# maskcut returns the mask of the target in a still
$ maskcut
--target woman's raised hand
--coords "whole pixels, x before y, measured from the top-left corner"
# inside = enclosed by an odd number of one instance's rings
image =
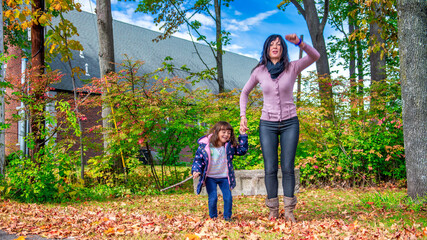
[[[294,32],[293,34],[289,34],[285,36],[285,39],[290,42],[294,44],[298,44],[300,40],[296,34]]]
[[[245,116],[241,116],[240,126],[239,131],[241,134],[245,134],[247,130],[249,130],[247,126],[247,120]]]

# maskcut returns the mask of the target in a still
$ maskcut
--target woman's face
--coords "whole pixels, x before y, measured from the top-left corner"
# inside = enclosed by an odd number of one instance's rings
[[[282,53],[283,50],[281,44],[280,40],[278,37],[270,43],[269,50],[269,57],[270,59],[274,64],[280,61],[280,60]]]

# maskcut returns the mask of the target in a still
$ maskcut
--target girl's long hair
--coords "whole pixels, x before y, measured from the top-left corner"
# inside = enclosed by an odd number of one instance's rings
[[[253,68],[251,72],[252,72],[258,67],[262,65],[265,66],[267,63],[267,61],[270,61],[269,53],[270,47],[271,42],[279,38],[280,43],[282,47],[282,54],[279,62],[283,62],[284,66],[284,71],[286,71],[287,70],[290,63],[289,59],[287,46],[286,43],[281,35],[277,34],[272,34],[266,39],[264,43],[263,48],[261,55],[260,62]]]
[[[210,139],[210,143],[215,147],[220,147],[218,144],[219,137],[218,136],[219,131],[224,130],[231,130],[230,139],[231,144],[235,147],[237,146],[237,142],[236,138],[234,134],[234,131],[230,123],[223,121],[219,121],[209,130],[208,134],[212,134],[211,138]]]

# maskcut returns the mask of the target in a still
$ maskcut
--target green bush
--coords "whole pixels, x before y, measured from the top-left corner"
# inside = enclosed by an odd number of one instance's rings
[[[301,170],[301,179],[304,184],[319,184],[335,182],[352,185],[363,185],[385,181],[406,179],[406,175],[404,158],[403,135],[401,111],[400,85],[397,81],[389,80],[382,85],[382,89],[365,89],[365,91],[374,93],[381,92],[375,98],[375,104],[370,100],[373,96],[352,95],[350,91],[345,91],[350,87],[337,80],[335,82],[336,88],[343,90],[334,92],[335,110],[332,118],[329,117],[328,111],[309,101],[313,96],[306,96],[305,102],[298,110],[301,126],[301,132],[300,143],[298,147],[298,166]],[[352,97],[358,101],[351,102]]]

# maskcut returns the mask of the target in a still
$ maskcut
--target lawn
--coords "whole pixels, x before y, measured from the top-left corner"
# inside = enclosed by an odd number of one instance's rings
[[[21,236],[35,234],[51,238],[60,238],[73,237],[77,239],[270,239],[427,239],[427,202],[415,203],[405,197],[406,189],[390,187],[373,188],[335,189],[331,188],[315,189],[303,189],[297,195],[299,202],[296,210],[297,224],[292,224],[281,219],[270,221],[265,217],[269,214],[264,204],[264,196],[238,196],[233,198],[233,219],[230,223],[221,219],[213,220],[208,219],[207,197],[190,193],[143,196],[131,196],[103,201],[80,202],[54,205],[50,204],[27,204],[6,200],[0,201],[0,229]],[[220,197],[219,206],[220,214],[222,206]],[[283,205],[281,201],[281,215],[283,215]]]

